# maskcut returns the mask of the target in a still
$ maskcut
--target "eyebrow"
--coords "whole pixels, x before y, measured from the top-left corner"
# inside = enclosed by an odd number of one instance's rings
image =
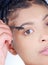
[[[35,23],[31,22],[26,22],[28,23],[23,23],[22,25],[18,26],[14,27],[16,26],[9,26],[10,28],[14,28],[19,30],[23,30],[25,28],[22,26],[27,25],[33,25]]]
[[[31,22],[25,22],[27,23],[23,23],[23,24],[19,26],[21,27],[25,25],[33,25],[35,23]]]
[[[48,16],[48,14],[46,14],[46,16],[42,19],[45,20]]]
[[[22,26],[29,25],[33,25],[35,23],[31,22],[27,22],[22,24],[19,26],[14,27],[16,26],[10,26],[10,28],[14,28],[20,30],[24,29],[24,27]],[[48,17],[48,13],[43,19],[43,20],[47,18]]]

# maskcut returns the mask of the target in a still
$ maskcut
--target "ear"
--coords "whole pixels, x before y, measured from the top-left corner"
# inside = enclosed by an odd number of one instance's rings
[[[10,52],[14,55],[18,54],[16,52],[16,51],[13,46],[12,43],[8,43],[8,41],[5,42],[8,50]]]
[[[10,43],[9,42],[11,39],[10,39],[10,35],[5,33],[5,36],[3,37],[5,41],[5,44],[10,53],[10,52],[15,55],[17,54],[11,42]],[[0,20],[0,24],[6,24],[2,20]],[[10,34],[12,34],[10,33]],[[6,32],[6,31],[5,31]],[[10,32],[10,31],[9,31]]]

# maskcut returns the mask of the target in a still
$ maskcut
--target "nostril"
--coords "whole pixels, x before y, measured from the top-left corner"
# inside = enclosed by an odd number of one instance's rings
[[[42,40],[43,43],[45,40]]]
[[[48,35],[40,35],[39,41],[44,43],[48,43]]]

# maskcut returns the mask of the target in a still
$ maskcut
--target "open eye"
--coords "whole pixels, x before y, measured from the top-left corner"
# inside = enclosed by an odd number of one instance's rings
[[[29,29],[25,31],[24,34],[27,35],[34,33],[33,32],[33,30],[31,29]]]

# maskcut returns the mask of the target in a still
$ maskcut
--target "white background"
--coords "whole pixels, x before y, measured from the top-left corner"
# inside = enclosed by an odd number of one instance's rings
[[[6,60],[5,65],[25,65],[21,58],[17,55],[15,56],[8,52],[8,54]]]
[[[9,51],[6,59],[5,65],[25,65],[22,60],[18,55],[15,56],[11,54],[10,55]],[[48,0],[46,0],[47,1],[48,3]]]

